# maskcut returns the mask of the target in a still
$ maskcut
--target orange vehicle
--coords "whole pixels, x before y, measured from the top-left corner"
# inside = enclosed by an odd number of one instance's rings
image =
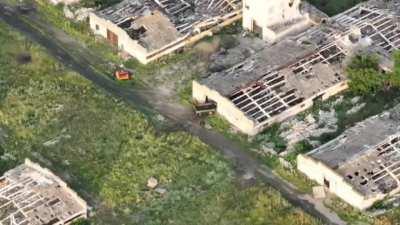
[[[117,70],[115,73],[115,78],[118,80],[128,80],[132,79],[132,75],[129,71],[123,70]]]

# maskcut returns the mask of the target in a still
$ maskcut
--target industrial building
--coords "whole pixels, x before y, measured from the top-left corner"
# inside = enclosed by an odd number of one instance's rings
[[[396,7],[382,1],[370,1],[359,5],[332,18],[320,18],[321,25],[311,25],[300,31],[292,32],[284,38],[274,43],[268,43],[264,49],[256,52],[232,67],[211,74],[207,77],[199,81],[193,81],[193,100],[200,104],[207,102],[215,103],[217,112],[225,118],[240,131],[249,135],[255,135],[274,123],[280,122],[301,112],[312,106],[314,102],[324,100],[348,88],[347,81],[344,70],[350,58],[362,51],[373,52],[380,56],[382,70],[391,70],[391,53],[400,46],[400,31],[398,23]],[[270,3],[259,3],[260,8],[266,8]],[[294,2],[289,0],[280,0],[288,5]],[[274,10],[279,11],[280,4],[276,4]],[[287,25],[292,27],[292,23],[284,22]],[[308,18],[316,17],[308,13]],[[305,13],[304,9],[298,13]]]
[[[328,191],[333,193],[351,205],[362,210],[369,208],[376,202],[394,194],[399,193],[400,189],[400,105],[390,111],[368,119],[345,131],[342,135],[307,154],[298,156],[297,163],[298,169],[313,180],[324,186]]]
[[[241,19],[242,13],[241,0],[166,0],[162,1],[156,0],[125,0],[113,6],[90,14],[90,26],[94,33],[103,37],[122,51],[134,57],[144,64],[155,60],[163,56],[182,49],[182,48],[203,38],[212,35],[223,27]]]
[[[82,199],[59,178],[47,169],[43,168],[27,159],[24,164],[8,171],[0,178],[0,225],[67,225],[78,219],[87,217],[87,203]]]
[[[263,39],[268,41],[273,42],[291,33],[309,26],[313,23],[307,11],[303,12],[302,7],[306,4],[301,2],[301,0],[271,1],[249,0],[243,0],[243,28],[252,32],[260,34]]]

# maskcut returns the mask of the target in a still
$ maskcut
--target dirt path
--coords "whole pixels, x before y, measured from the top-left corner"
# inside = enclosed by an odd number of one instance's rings
[[[178,104],[170,103],[166,103],[161,96],[151,89],[141,90],[135,90],[123,87],[99,73],[95,68],[100,59],[92,54],[79,43],[61,31],[42,21],[33,13],[25,16],[18,15],[17,11],[4,3],[0,3],[0,19],[22,33],[29,38],[41,45],[52,55],[67,67],[77,72],[84,77],[89,80],[109,94],[121,99],[136,109],[148,114],[160,113],[177,127],[190,133],[200,138],[201,140],[217,150],[228,160],[232,162],[238,174],[253,174],[265,183],[271,186],[280,192],[291,204],[302,209],[311,215],[321,220],[324,224],[341,225],[346,224],[334,213],[327,209],[315,204],[316,201],[310,196],[303,196],[290,184],[280,178],[270,170],[244,150],[240,149],[240,147],[220,134],[203,128],[193,118],[191,110]],[[79,51],[70,51],[70,49],[82,49]]]

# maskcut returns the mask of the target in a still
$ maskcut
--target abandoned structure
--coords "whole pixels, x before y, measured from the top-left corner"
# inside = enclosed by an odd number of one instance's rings
[[[61,180],[50,171],[26,159],[24,164],[6,172],[0,179],[0,225],[60,225],[69,224],[79,218],[86,218],[87,214],[87,206],[85,202]]]
[[[81,0],[50,0],[51,3],[57,5],[57,4],[61,4],[61,3],[65,5],[69,5],[74,4],[79,2]]]
[[[261,34],[264,40],[272,42],[294,31],[303,29],[312,24],[312,21],[307,13],[301,12],[301,0],[287,0],[271,1],[249,0],[243,0],[243,26],[244,28],[253,32]]]
[[[325,186],[325,188],[353,206],[362,210],[372,206],[375,201],[382,200],[385,196],[394,194],[400,192],[400,104],[395,109],[377,116],[370,118],[347,130],[341,136],[305,155],[299,155],[297,160],[298,169],[312,179]]]
[[[193,100],[199,103],[214,102],[217,108],[217,112],[242,132],[251,135],[257,134],[273,123],[280,122],[312,106],[315,101],[324,100],[348,88],[347,81],[344,71],[346,63],[351,56],[362,50],[372,51],[378,54],[384,62],[390,61],[390,54],[400,46],[400,31],[395,10],[382,8],[388,5],[371,2],[367,2],[359,5],[345,12],[327,20],[319,26],[314,26],[303,31],[293,34],[274,44],[269,44],[263,49],[251,55],[234,66],[223,70],[212,73],[206,78],[199,81],[193,81]],[[386,64],[382,63],[383,69],[388,69]]]
[[[152,0],[125,0],[120,3],[112,7],[90,14],[90,26],[95,34],[103,36],[110,42],[121,50],[136,58],[141,62],[145,64],[172,52],[182,49],[184,46],[197,41],[207,36],[213,35],[213,32],[240,19],[241,19],[241,0],[170,0],[166,1]]]

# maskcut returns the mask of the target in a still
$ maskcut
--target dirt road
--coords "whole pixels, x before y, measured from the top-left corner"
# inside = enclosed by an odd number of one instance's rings
[[[265,183],[271,186],[280,192],[291,204],[302,209],[313,216],[320,219],[325,224],[340,225],[345,224],[336,214],[322,207],[317,207],[314,199],[310,196],[303,196],[290,184],[283,180],[244,150],[220,134],[203,128],[193,118],[191,110],[184,107],[178,104],[168,103],[162,100],[162,96],[158,96],[156,91],[152,92],[151,88],[144,90],[134,90],[131,88],[122,87],[112,80],[105,77],[96,69],[96,64],[101,61],[80,43],[70,37],[66,34],[41,20],[34,12],[26,15],[19,15],[16,9],[9,6],[4,3],[0,2],[0,20],[5,22],[16,29],[35,42],[41,45],[52,55],[67,67],[75,71],[101,88],[107,93],[124,101],[136,109],[148,114],[160,113],[177,127],[190,133],[200,138],[201,140],[220,152],[226,159],[231,161],[239,174],[253,174]],[[80,49],[80,51],[73,51],[73,49]]]

